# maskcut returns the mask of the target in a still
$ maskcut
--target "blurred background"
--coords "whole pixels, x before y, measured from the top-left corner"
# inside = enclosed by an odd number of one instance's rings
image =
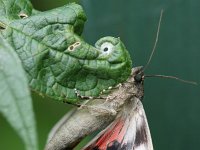
[[[200,63],[200,1],[196,0],[192,0],[188,1],[184,0],[126,0],[126,2],[123,0],[80,0],[79,2],[84,8],[88,19],[85,25],[83,37],[88,43],[93,44],[101,37],[108,35],[118,37],[124,42],[132,57],[133,62],[133,66],[145,65],[150,55],[155,39],[158,22],[161,9],[164,9],[164,13],[157,48],[150,65],[144,74],[156,74],[173,75],[182,78],[195,81],[200,83],[200,70],[198,66]],[[200,87],[182,83],[169,79],[149,78],[145,80],[145,96],[143,102],[151,131],[155,150],[188,150],[199,149],[200,137]],[[71,107],[71,106],[43,98],[33,93],[33,102],[36,115],[39,138],[40,148],[42,150],[45,144],[48,133],[52,127]],[[2,116],[0,116],[0,143],[2,150],[23,150],[23,145],[14,131],[8,124]],[[39,10],[43,11],[64,5],[69,2],[73,2],[73,0],[32,0],[34,7]]]

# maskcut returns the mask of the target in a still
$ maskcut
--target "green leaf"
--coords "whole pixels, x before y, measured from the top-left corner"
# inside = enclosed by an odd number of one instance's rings
[[[0,36],[0,96],[0,111],[10,124],[16,131],[23,141],[25,145],[27,150],[37,150],[37,139],[35,121],[30,94],[27,80],[26,75],[22,67],[22,66],[21,62],[16,53],[6,41]]]
[[[25,14],[29,16],[32,14],[32,5],[29,0],[0,0],[0,20],[5,23],[9,23],[11,21],[17,19],[21,19],[20,14]]]
[[[77,89],[82,96],[98,96],[103,90],[115,85],[126,80],[130,74],[131,70],[131,59],[125,47],[119,38],[107,37],[98,40],[95,47],[90,45],[81,38],[81,36],[86,18],[85,14],[81,6],[73,3],[68,5],[45,12],[41,12],[27,18],[15,20],[9,23],[3,22],[5,25],[5,29],[1,32],[4,37],[16,51],[23,64],[24,69],[27,73],[29,83],[32,89],[42,94],[44,94],[58,100],[70,102],[76,102],[78,99],[74,89]],[[105,53],[102,48],[103,43],[109,43],[113,46],[111,50]]]

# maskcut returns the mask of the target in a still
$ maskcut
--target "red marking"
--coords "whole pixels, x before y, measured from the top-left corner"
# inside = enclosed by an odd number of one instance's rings
[[[109,136],[112,132],[112,127],[116,125],[116,123],[112,125],[110,129],[109,127],[103,134],[103,135],[100,136],[97,141],[95,145],[99,146],[105,141],[109,138]]]
[[[129,124],[129,120],[127,118],[126,121],[125,121],[121,130],[116,140],[120,142],[121,144],[121,140],[122,141],[127,130]]]
[[[120,135],[122,128],[123,130],[124,122],[125,121],[119,121],[119,124],[118,122],[117,126],[114,127],[113,133],[110,138],[108,142],[110,141],[111,142],[119,138],[119,133]],[[120,142],[119,140],[118,142]]]
[[[111,128],[107,130],[109,131],[106,131],[102,137],[102,139],[100,136],[100,138],[96,144],[94,145],[99,146],[97,147],[101,150],[106,150],[107,147],[109,143],[110,143],[115,140],[117,140],[118,136],[120,132],[123,127],[124,123],[124,122],[125,121],[120,119],[115,122],[117,123],[112,126],[111,127]]]

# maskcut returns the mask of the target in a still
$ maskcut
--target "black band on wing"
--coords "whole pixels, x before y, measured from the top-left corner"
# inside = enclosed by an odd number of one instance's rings
[[[147,143],[147,136],[146,131],[147,133],[146,128],[147,130],[146,124],[144,119],[143,118],[140,128],[137,128],[136,133],[136,137],[134,147],[140,146],[142,144]]]

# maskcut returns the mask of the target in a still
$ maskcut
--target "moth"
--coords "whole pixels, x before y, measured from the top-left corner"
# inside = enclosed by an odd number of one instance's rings
[[[77,143],[81,139],[90,133],[109,123],[108,127],[101,132],[97,136],[94,140],[87,145],[83,150],[111,150],[109,149],[118,150],[126,149],[129,150],[153,150],[153,146],[149,129],[146,117],[141,101],[143,97],[144,93],[143,85],[144,83],[143,67],[137,67],[132,69],[131,76],[125,82],[120,84],[112,89],[111,93],[104,99],[95,99],[91,101],[91,104],[83,106],[74,113],[67,118],[57,124],[50,134],[49,140],[45,150],[62,149],[72,149]],[[100,101],[100,104],[95,102]]]
[[[81,127],[75,129],[78,133],[86,130],[90,133],[92,132],[96,122],[97,129],[106,122],[105,116],[109,118],[111,113],[115,118],[113,122],[109,125],[102,131],[88,144],[82,150],[153,150],[153,146],[150,132],[147,120],[143,106],[141,102],[144,94],[144,86],[143,88],[144,80],[144,67],[137,67],[132,69],[131,75],[129,77],[125,82],[121,83],[113,89],[112,88],[110,94],[105,97],[103,103],[99,104],[95,104],[91,106],[86,106],[86,109],[90,110],[89,115],[95,115],[96,117],[94,121],[91,118],[92,126],[90,126],[90,120],[84,124],[84,121],[79,125],[85,127],[87,123],[88,128],[79,128]],[[77,136],[72,133],[69,132],[74,129],[71,128],[74,120],[78,120],[76,115],[73,114],[63,122],[63,121],[58,122],[56,126],[51,132],[48,143],[45,150],[62,149],[73,149],[70,143],[73,138],[75,142],[80,140],[79,133]],[[57,141],[64,141],[62,137],[66,138],[64,143],[57,143]],[[70,141],[67,140],[67,135],[70,135]],[[102,116],[104,121],[99,122]],[[70,128],[67,130],[67,134],[62,134],[66,132],[66,128]],[[160,23],[159,21],[158,32],[160,27]],[[71,138],[71,133],[75,137]],[[79,114],[78,118],[81,118],[80,113]],[[73,118],[71,122],[70,118]],[[152,51],[154,52],[155,47]],[[161,15],[160,21],[162,17]],[[65,124],[63,128],[63,124]]]
[[[188,81],[177,78],[177,77],[161,75],[144,75],[144,71],[150,63],[152,57],[155,50],[158,39],[159,32],[163,11],[161,11],[160,19],[159,21],[156,39],[152,52],[148,61],[144,68],[142,67],[137,67],[133,68],[131,73],[127,80],[119,84],[113,88],[109,88],[109,94],[104,94],[99,97],[94,98],[87,104],[82,105],[81,108],[76,110],[75,113],[69,115],[63,119],[59,122],[57,124],[50,133],[50,134],[45,150],[64,149],[73,149],[81,140],[83,138],[94,131],[103,127],[107,126],[104,130],[99,133],[94,139],[85,146],[82,150],[153,150],[153,146],[150,132],[147,120],[143,106],[141,101],[142,101],[144,93],[144,79],[148,77],[157,77],[170,78],[178,80],[184,82],[192,84],[197,84],[194,82]],[[79,95],[81,97],[85,99],[87,97]]]
[[[142,67],[137,67],[132,70],[131,77],[121,85],[117,91],[119,94],[112,96],[112,93],[109,101],[114,101],[114,105],[119,105],[116,99],[120,99],[122,100],[121,104],[124,103],[122,108],[113,122],[106,128],[102,131],[90,142],[82,150],[153,150],[153,145],[151,136],[146,116],[142,103],[142,99],[144,94],[144,86],[143,88],[144,79],[148,77],[156,77],[176,79],[176,80],[187,83],[196,85],[196,82],[184,80],[173,76],[159,75],[144,75],[144,71],[148,66],[150,62],[155,51],[158,39],[163,11],[162,9],[161,12],[159,21],[155,43],[149,59],[147,63],[144,68]],[[123,95],[130,95],[128,96],[121,96]]]
[[[133,76],[132,80],[128,80],[128,82],[125,82],[119,89],[119,90],[125,92],[122,94],[125,94],[132,95],[127,99],[122,98],[122,100],[125,103],[123,107],[120,111],[115,120],[105,129],[96,136],[83,150],[153,150],[153,146],[150,132],[147,120],[143,106],[141,102],[144,92],[143,93],[143,88],[144,76],[142,72],[142,68],[139,67],[137,71],[135,73],[137,74],[132,74]],[[129,90],[126,88],[132,89],[132,92]],[[121,95],[117,96],[121,97]],[[135,87],[135,89],[132,88]]]
[[[153,150],[153,146],[151,136],[143,106],[141,101],[142,101],[144,93],[144,82],[146,75],[143,74],[143,67],[136,67],[132,69],[130,77],[124,82],[120,84],[111,90],[108,96],[94,99],[89,100],[88,104],[84,104],[78,109],[71,113],[67,113],[55,126],[50,133],[47,144],[45,150],[51,150],[72,149],[86,136],[95,131],[105,127],[105,129],[101,132],[88,144],[82,150],[145,150]]]
[[[159,33],[161,20],[162,18],[163,11],[162,9],[159,22],[158,27],[156,39],[152,53],[145,67],[137,67],[133,71],[131,75],[132,77],[127,80],[121,88],[125,89],[118,89],[124,91],[124,95],[131,95],[130,98],[124,101],[124,105],[122,109],[113,122],[105,129],[101,132],[87,145],[82,150],[153,150],[153,146],[150,132],[145,112],[143,106],[141,102],[144,94],[144,90],[143,85],[145,76],[144,71],[149,64],[155,50]],[[125,84],[131,84],[130,87],[125,86]],[[132,91],[127,90],[131,89]]]

